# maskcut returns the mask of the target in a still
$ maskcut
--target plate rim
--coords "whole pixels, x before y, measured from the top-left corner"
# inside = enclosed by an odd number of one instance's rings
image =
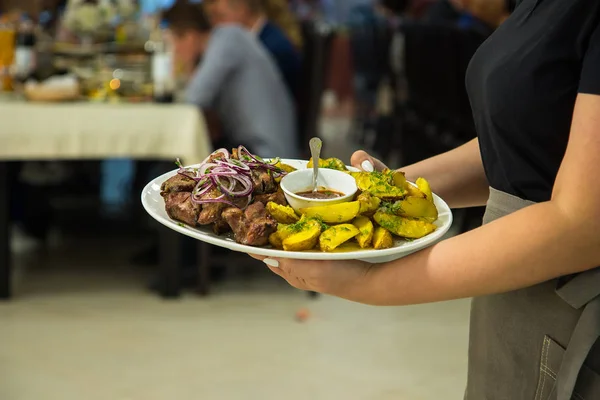
[[[237,252],[275,258],[284,259],[333,261],[378,259],[391,257],[396,255],[400,257],[428,248],[441,240],[451,227],[453,223],[453,215],[451,209],[443,199],[434,193],[434,198],[437,204],[441,204],[444,209],[439,215],[438,222],[442,216],[448,221],[426,237],[405,243],[401,246],[397,246],[387,249],[377,250],[373,249],[330,253],[317,251],[293,252],[263,247],[256,247],[240,244],[232,240],[217,236],[211,232],[185,225],[155,213],[149,201],[152,192],[157,191],[152,187],[160,184],[177,173],[178,169],[174,169],[153,179],[145,185],[141,195],[141,201],[145,210],[151,217],[162,225],[181,234],[200,241]],[[296,159],[282,159],[282,162],[300,163],[306,165],[309,161]],[[201,164],[194,164],[189,167],[194,167]],[[357,169],[349,167],[357,171]]]

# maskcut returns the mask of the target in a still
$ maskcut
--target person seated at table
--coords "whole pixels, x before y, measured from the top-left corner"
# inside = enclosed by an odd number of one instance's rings
[[[298,156],[295,107],[293,101],[273,60],[250,32],[236,25],[226,24],[212,29],[201,5],[181,0],[163,14],[169,25],[173,39],[175,58],[193,72],[186,91],[186,101],[199,106],[205,113],[215,147],[235,147],[241,144],[246,145],[253,152],[264,157],[284,157],[293,158]]]
[[[274,4],[272,0],[205,0],[204,4],[208,15],[212,23],[216,25],[225,24],[238,24],[246,28],[255,35],[274,58],[288,88],[294,97],[297,97],[301,75],[302,62],[300,53],[286,33],[275,21],[271,21],[266,11],[270,11],[274,14],[276,10],[280,16],[286,16],[281,8]],[[297,25],[294,25],[290,19],[286,17],[286,24],[290,33],[296,37],[301,37]]]

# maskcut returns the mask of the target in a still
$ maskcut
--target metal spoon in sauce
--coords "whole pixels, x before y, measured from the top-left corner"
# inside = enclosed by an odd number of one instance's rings
[[[313,192],[317,192],[318,190],[317,182],[319,165],[320,155],[322,147],[322,140],[316,137],[310,140],[309,144],[312,158],[313,162]]]

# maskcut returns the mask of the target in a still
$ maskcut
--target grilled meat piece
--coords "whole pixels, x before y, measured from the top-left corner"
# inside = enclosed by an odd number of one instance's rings
[[[285,195],[280,188],[276,193],[258,195],[253,198],[255,203],[259,202],[266,206],[269,202],[273,202],[280,205],[287,206],[288,204]]]
[[[251,174],[251,178],[253,182],[254,188],[254,194],[257,195],[272,193],[277,190],[277,185],[272,175],[269,170],[265,169],[254,169]]]
[[[202,206],[202,210],[199,215],[197,220],[198,224],[204,226],[213,224],[217,222],[220,218],[221,213],[226,206],[225,204],[221,203],[204,203]],[[215,199],[223,195],[221,193],[218,189],[214,188],[201,196],[201,199]]]
[[[236,242],[237,240],[237,232],[240,232],[243,228],[245,216],[244,218],[244,211],[238,208],[234,207],[229,207],[223,211],[222,216],[223,219],[228,225],[231,229],[236,235]]]
[[[164,198],[165,200],[165,208],[167,213],[170,218],[187,224],[191,226],[195,226],[201,209],[200,205],[196,204],[191,201],[191,193],[185,192],[175,192],[166,194]]]
[[[164,196],[170,193],[179,192],[192,192],[196,185],[195,180],[186,176],[181,174],[177,174],[163,183],[161,186],[161,196],[165,197]]]
[[[269,236],[277,230],[277,223],[267,212],[263,204],[259,202],[251,205],[247,208],[245,212],[237,208],[229,208],[224,211],[222,215],[232,229],[235,235],[235,240],[239,243],[251,246],[263,246],[267,244]]]
[[[228,232],[232,230],[231,229],[228,223],[221,217],[220,217],[217,222],[215,222],[212,226],[213,231],[216,235],[220,235],[219,236]]]

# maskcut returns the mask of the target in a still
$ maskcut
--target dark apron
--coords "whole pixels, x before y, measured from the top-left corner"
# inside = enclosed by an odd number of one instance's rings
[[[465,400],[600,400],[600,305],[600,267],[575,276],[549,281],[532,287],[507,293],[476,298],[472,300],[471,315],[468,381]],[[511,195],[492,189],[483,223],[488,223],[533,204]]]

